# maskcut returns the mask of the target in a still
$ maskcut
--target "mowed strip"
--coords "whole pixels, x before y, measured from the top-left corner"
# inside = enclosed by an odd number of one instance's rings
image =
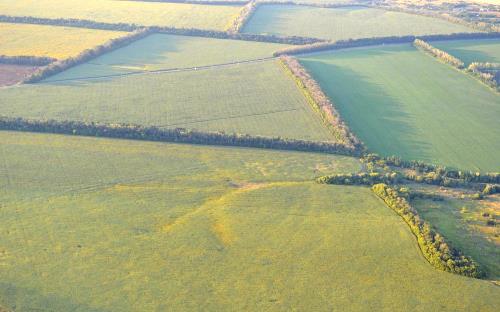
[[[237,15],[240,10],[240,6],[224,6],[153,2],[110,0],[67,0],[63,1],[55,0],[1,0],[0,5],[0,14],[16,16],[29,16],[45,18],[71,18],[110,23],[126,23],[147,26],[164,26],[182,28],[190,28],[224,30]]]
[[[103,44],[112,39],[118,38],[127,35],[127,32],[117,31],[110,31],[68,27],[24,24],[0,23],[0,55],[13,56],[26,56],[49,57],[59,59],[63,59],[76,56],[85,50]]]
[[[91,121],[110,123],[128,123],[169,128],[184,128],[205,131],[223,131],[227,133],[235,133],[320,141],[332,141],[333,137],[309,105],[291,77],[289,77],[275,60],[256,62],[198,70],[193,69],[179,72],[141,74],[110,79],[75,80],[22,86],[0,90],[0,106],[4,116],[44,119]]]
[[[322,185],[307,181],[319,175],[359,170],[359,162],[352,158],[317,154],[210,147],[0,131],[0,194],[2,198],[1,216],[3,233],[0,237],[0,297],[4,306],[24,311],[34,307],[52,311],[131,310],[135,311],[158,310],[193,311],[202,306],[207,310],[219,311],[228,310],[276,311],[289,310],[357,310],[494,311],[499,303],[498,288],[489,282],[470,279],[436,270],[423,259],[406,224],[366,188]]]
[[[485,62],[500,63],[500,39],[491,39],[489,40],[465,40],[443,41],[439,41],[431,42],[432,45],[437,48],[445,51],[463,61],[467,65],[473,62]]]
[[[266,58],[272,56],[273,52],[288,47],[288,45],[269,43],[206,38],[160,34],[154,34],[134,42],[127,46],[103,55],[86,63],[72,68],[49,78],[45,81],[50,81],[121,74],[126,73],[178,68],[187,68],[229,63]]]
[[[282,35],[292,36],[292,35],[335,40],[340,40],[376,37],[412,35],[447,34],[465,32],[477,32],[473,29],[465,26],[452,23],[444,20],[398,12],[387,11],[378,9],[359,7],[335,8],[323,8],[289,5],[261,5],[245,27],[243,32],[252,33]]]
[[[392,45],[348,50],[305,56],[301,58],[301,62],[313,75],[331,98],[350,127],[367,146],[372,151],[385,155],[398,155],[406,159],[418,160],[466,169],[489,171],[497,171],[500,167],[500,127],[498,121],[500,117],[500,96],[473,78],[450,67],[408,45]]]

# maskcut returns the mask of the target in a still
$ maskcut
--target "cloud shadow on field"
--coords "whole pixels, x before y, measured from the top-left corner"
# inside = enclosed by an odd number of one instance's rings
[[[415,128],[412,115],[407,112],[398,98],[388,93],[382,85],[374,83],[365,77],[347,68],[312,59],[304,59],[300,62],[310,71],[337,108],[342,118],[350,128],[366,145],[370,150],[383,155],[397,155],[407,159],[431,160],[429,151],[433,146],[419,138],[419,130]]]

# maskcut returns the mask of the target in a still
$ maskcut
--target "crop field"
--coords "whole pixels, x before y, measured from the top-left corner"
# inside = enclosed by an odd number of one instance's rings
[[[336,40],[354,39],[372,37],[435,34],[445,34],[463,32],[475,32],[475,30],[464,26],[433,18],[397,12],[393,12],[377,9],[356,7],[344,8],[321,8],[301,6],[265,5],[258,8],[256,12],[245,27],[243,32],[252,33],[260,33],[280,35],[294,35]]]
[[[467,40],[445,41],[438,41],[432,42],[432,45],[439,49],[443,50],[460,59],[467,65],[473,62],[491,62],[496,63],[500,62],[500,40],[494,39],[487,40]]]
[[[497,287],[486,281],[470,279],[435,270],[423,259],[407,226],[365,187],[319,185],[308,180],[321,174],[353,171],[359,168],[358,160],[344,157],[314,154],[168,144],[134,141],[71,137],[55,135],[0,132],[0,155],[3,168],[0,172],[2,234],[0,238],[0,291],[1,305],[23,311],[33,309],[70,311],[143,310],[193,310],[202,306],[207,310],[318,310],[374,309],[387,311],[402,310],[494,311],[499,304]]]
[[[292,78],[288,76],[275,60],[261,62],[219,67],[208,69],[133,75],[113,79],[77,80],[29,85],[0,90],[0,103],[3,115],[7,116],[40,119],[95,121],[110,123],[131,123],[145,125],[154,125],[169,128],[184,128],[208,131],[224,131],[228,133],[236,133],[324,141],[333,140],[333,137],[298,89]]]
[[[498,218],[500,217],[500,198],[496,197],[491,200],[474,201],[449,198],[443,201],[435,201],[427,199],[421,199],[415,200],[413,204],[419,211],[422,216],[432,224],[455,246],[475,259],[482,267],[487,274],[488,278],[494,280],[500,280],[500,264],[498,260],[500,257],[500,225],[488,225],[487,220]]]
[[[48,81],[109,75],[132,72],[177,68],[184,68],[206,66],[258,59],[272,56],[274,51],[288,47],[288,45],[269,43],[229,40],[159,34],[154,34],[137,41],[125,47],[103,55],[87,63],[72,68],[57,75],[49,77]]]
[[[398,155],[406,159],[416,159],[439,164],[461,168],[485,171],[497,171],[500,166],[500,146],[498,121],[500,117],[500,100],[497,94],[473,78],[456,70],[417,50],[410,45],[392,45],[346,50],[301,57],[301,63],[308,68],[331,98],[350,127],[370,149],[383,155]]]
[[[172,3],[130,1],[114,0],[67,0],[63,1],[55,0],[1,0],[0,5],[0,14],[15,16],[29,16],[47,18],[75,18],[110,23],[127,23],[148,26],[164,26],[182,28],[191,28],[224,30],[237,15],[240,10],[240,6],[224,6]]]
[[[73,57],[85,50],[104,43],[112,39],[121,37],[127,34],[127,32],[97,30],[80,28],[40,25],[5,23],[0,23],[0,55],[13,56],[29,56],[50,57],[60,59],[64,59],[69,57]]]
[[[13,85],[17,83],[23,79],[23,78],[37,70],[37,67],[33,66],[14,65],[8,64],[0,64],[0,87],[5,86]]]

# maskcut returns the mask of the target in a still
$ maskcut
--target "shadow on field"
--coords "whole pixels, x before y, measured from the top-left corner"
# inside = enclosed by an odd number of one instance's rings
[[[68,299],[55,296],[47,296],[36,290],[29,288],[23,288],[7,283],[0,283],[0,309],[1,307],[15,311],[77,311],[100,312],[105,311],[92,308],[84,304],[79,304]],[[74,296],[78,296],[77,292]]]
[[[311,71],[325,92],[330,98],[350,128],[367,146],[371,150],[383,155],[398,155],[404,158],[426,160],[430,159],[429,150],[432,146],[419,138],[418,129],[414,127],[413,116],[407,112],[397,98],[387,93],[383,85],[374,83],[360,74],[343,67],[312,59],[304,59],[300,62]],[[389,53],[387,52],[377,52],[373,53]]]

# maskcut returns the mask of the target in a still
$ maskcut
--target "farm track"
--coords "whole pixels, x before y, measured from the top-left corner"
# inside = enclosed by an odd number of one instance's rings
[[[261,58],[250,60],[239,61],[209,65],[191,67],[181,68],[172,68],[166,69],[148,70],[116,74],[96,76],[92,76],[76,78],[61,79],[57,80],[52,80],[44,82],[40,82],[40,84],[45,84],[57,82],[76,81],[81,81],[97,79],[121,77],[135,75],[145,74],[168,73],[185,72],[210,69],[227,67],[242,64],[247,64],[263,62],[279,58],[277,57],[264,57],[266,58]]]

